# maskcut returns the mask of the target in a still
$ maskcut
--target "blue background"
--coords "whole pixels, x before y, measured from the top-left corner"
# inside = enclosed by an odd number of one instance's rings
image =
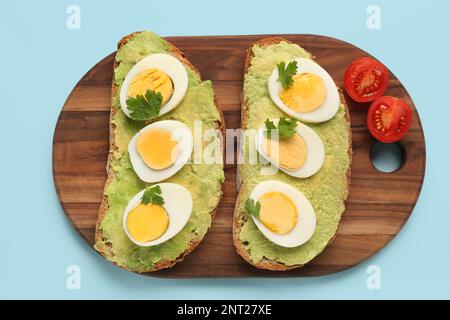
[[[2,45],[0,50],[1,72],[1,149],[0,298],[255,298],[285,298],[292,299],[331,298],[450,298],[450,211],[447,199],[449,175],[448,160],[450,107],[448,103],[450,64],[450,1],[417,1],[266,1],[190,1],[88,1],[75,0],[71,1],[10,1],[2,6],[0,16]],[[67,221],[59,204],[53,187],[51,167],[52,135],[61,106],[76,83],[92,66],[115,49],[115,44],[123,36],[135,30],[152,30],[164,36],[177,35],[261,34],[266,33],[313,33],[331,36],[353,43],[380,59],[399,77],[412,96],[420,113],[426,136],[427,150],[427,174],[421,196],[411,217],[400,234],[383,250],[365,263],[341,273],[318,278],[284,279],[203,279],[169,280],[144,277],[124,271],[109,264],[84,243]],[[66,286],[66,267],[73,264],[80,266],[82,275],[81,290],[69,290]],[[382,30],[370,30],[366,27],[367,7],[372,4],[380,6],[382,15]],[[71,3],[81,7],[81,30],[66,29],[66,9]],[[372,264],[381,266],[382,290],[367,290],[367,267]]]

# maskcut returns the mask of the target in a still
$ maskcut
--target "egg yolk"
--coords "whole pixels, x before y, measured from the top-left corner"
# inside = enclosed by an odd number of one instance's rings
[[[164,72],[158,69],[152,68],[143,71],[133,78],[128,88],[128,92],[127,93],[129,97],[135,97],[138,95],[144,95],[148,90],[152,90],[160,93],[163,97],[162,104],[163,105],[170,99],[172,95],[174,90],[172,81],[168,75]]]
[[[307,155],[307,147],[302,137],[298,134],[294,134],[293,138],[287,139],[281,139],[277,140],[269,138],[266,138],[263,144],[263,149],[265,153],[279,165],[279,166],[288,170],[296,170],[302,167],[306,161]]]
[[[271,231],[278,234],[287,234],[296,226],[298,219],[297,209],[293,201],[285,194],[278,192],[270,192],[263,195],[259,198],[260,205],[259,220]]]
[[[178,142],[172,139],[172,133],[166,129],[154,128],[144,132],[137,138],[136,147],[138,153],[146,165],[155,170],[162,170],[174,164],[179,152]]]
[[[150,204],[141,204],[128,213],[126,224],[127,224],[127,229],[133,239],[139,242],[144,243],[155,240],[164,234],[167,229],[169,222],[168,214],[164,208],[158,205]]]
[[[297,112],[304,113],[310,112],[315,110],[322,105],[326,97],[326,89],[324,81],[317,75],[310,73],[299,73],[293,77],[294,82],[289,88],[280,92],[279,97],[287,107]]]

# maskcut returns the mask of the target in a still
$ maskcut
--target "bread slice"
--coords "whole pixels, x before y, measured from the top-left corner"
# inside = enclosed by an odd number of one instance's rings
[[[115,174],[114,170],[111,170],[110,166],[114,157],[114,151],[117,149],[115,141],[115,126],[112,120],[117,112],[122,112],[112,106],[110,114],[110,125],[109,148],[109,152],[107,162],[107,171],[108,175],[105,183],[103,195],[104,195],[99,209],[95,232],[95,243],[102,241],[108,242],[106,238],[105,240],[101,227],[101,224],[108,208],[108,198],[105,191],[115,178]],[[155,264],[153,269],[143,271],[146,272],[152,272],[171,267],[182,260],[198,246],[202,239],[196,239],[192,238],[189,243],[187,249],[174,260],[164,259],[161,260]],[[184,66],[200,76],[199,72],[190,62],[185,56],[184,53],[172,44],[168,42],[169,46],[169,52],[181,62],[182,62]],[[220,116],[220,120],[215,123],[215,128],[221,131],[224,137],[225,129],[223,114],[217,103],[216,98],[214,98],[214,104]],[[134,32],[122,38],[118,43],[117,47],[119,49],[141,32]],[[95,249],[106,258],[114,251],[112,247],[109,243],[107,247]],[[119,88],[113,80],[112,83],[112,91],[111,100],[115,97],[118,92]],[[211,220],[214,218],[217,208],[217,207],[210,212]],[[144,272],[141,270],[135,270],[128,268],[125,266],[120,266],[129,271],[138,272]],[[114,66],[114,70],[119,67],[119,63],[115,59]],[[224,146],[222,142],[221,143],[222,154],[223,154]],[[222,197],[222,190],[220,195]]]
[[[233,219],[233,242],[238,254],[248,262],[258,268],[277,271],[283,271],[304,266],[304,264],[286,265],[282,263],[265,257],[260,261],[256,263],[251,259],[250,253],[240,238],[241,229],[248,218],[243,211],[237,209],[245,202],[244,195],[242,191],[246,182],[239,178],[238,184],[242,185],[241,186],[237,199]],[[349,164],[348,170],[344,181],[345,187],[345,192],[341,200],[344,202],[347,198],[350,185],[350,168],[352,157],[351,132],[350,125],[350,117],[348,107],[341,91],[340,92],[341,102],[344,106],[345,110],[345,121],[348,129],[349,137],[349,146],[348,150]],[[260,47],[269,46],[283,42],[293,43],[280,37],[267,37],[256,42],[248,49],[244,66],[244,75],[246,75],[248,70],[252,63],[253,56],[252,48],[256,45]],[[241,126],[244,130],[249,128],[248,127],[249,105],[245,98],[244,91],[241,98]],[[238,167],[238,171],[241,170],[241,166],[246,165],[241,163]],[[332,242],[335,236],[328,241],[327,246]],[[315,57],[310,54],[313,59]],[[237,174],[241,177],[243,175]]]

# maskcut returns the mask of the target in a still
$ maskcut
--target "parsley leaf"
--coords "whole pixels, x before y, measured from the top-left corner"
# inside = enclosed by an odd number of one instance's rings
[[[294,82],[293,77],[297,72],[297,61],[293,61],[289,62],[287,66],[285,62],[282,62],[277,65],[277,67],[279,75],[278,80],[281,84],[284,89],[288,89],[293,83]]]
[[[279,138],[282,139],[289,139],[293,137],[293,136],[296,132],[297,124],[298,120],[294,119],[295,118],[288,119],[284,117],[281,117],[278,123],[278,128],[274,125],[273,121],[266,119],[265,124],[267,131],[266,133],[268,137],[271,137],[272,130],[278,130]]]
[[[142,204],[149,204],[162,205],[165,203],[164,200],[161,195],[162,191],[159,185],[153,187],[149,187],[145,190],[143,195],[141,199],[142,200]]]
[[[285,117],[281,117],[279,121],[278,126],[279,134],[281,139],[287,139],[292,138],[292,137],[296,132],[297,124],[297,120],[292,118],[290,119],[286,119]]]
[[[270,134],[271,130],[275,130],[277,129],[273,122],[268,119],[266,119],[265,124],[266,128],[268,132],[267,133],[268,136],[270,136]]]
[[[145,95],[138,95],[135,97],[131,97],[125,101],[130,112],[130,116],[135,120],[147,120],[154,117],[158,116],[163,98],[160,92],[156,92],[152,90],[147,90]]]
[[[261,202],[257,201],[255,202],[252,198],[251,200],[250,198],[246,200],[245,205],[245,209],[247,212],[248,213],[255,216],[255,217],[259,219],[260,203]]]

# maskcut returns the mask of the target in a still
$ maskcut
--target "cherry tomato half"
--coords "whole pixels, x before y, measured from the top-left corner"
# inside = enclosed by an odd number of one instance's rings
[[[411,122],[412,112],[407,103],[400,99],[389,96],[383,96],[374,101],[370,106],[367,117],[367,126],[372,135],[378,140],[385,143],[395,142],[403,138],[410,126]]]
[[[352,99],[358,102],[368,102],[373,101],[383,95],[388,87],[389,79],[389,72],[385,66],[380,62],[369,57],[364,57],[354,60],[347,68],[344,77],[344,81],[345,89]]]

